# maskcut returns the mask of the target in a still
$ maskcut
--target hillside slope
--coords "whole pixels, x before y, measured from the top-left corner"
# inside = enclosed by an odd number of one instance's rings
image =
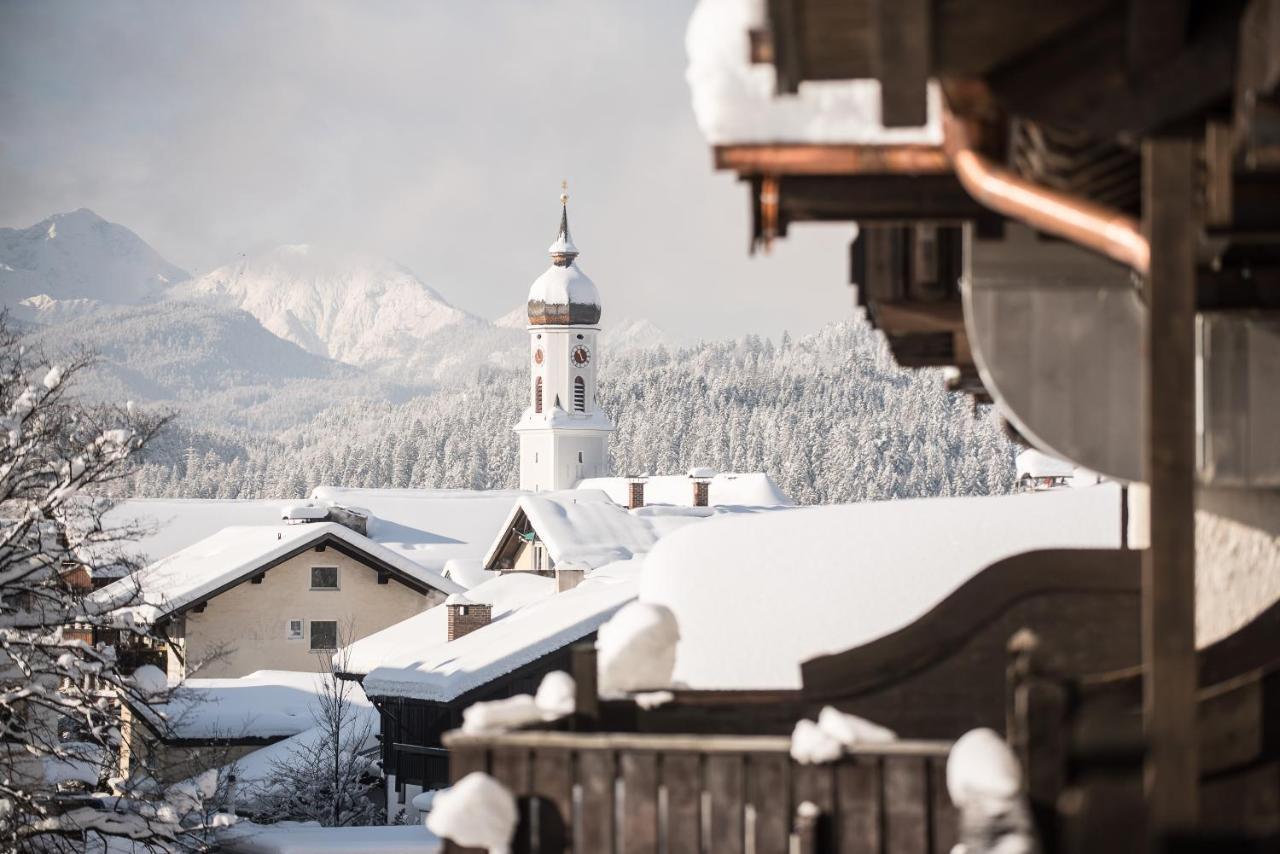
[[[397,367],[421,363],[431,335],[454,326],[479,326],[483,323],[455,307],[402,266],[383,259],[302,245],[284,245],[240,259],[168,291],[171,298],[201,300],[249,312],[269,331],[316,355],[364,367]]]
[[[26,229],[0,228],[0,299],[8,307],[28,298],[44,295],[55,300],[89,299],[107,303],[132,304],[150,300],[166,287],[188,278],[188,274],[162,257],[136,234],[124,226],[106,220],[84,208],[72,212],[56,214]]]

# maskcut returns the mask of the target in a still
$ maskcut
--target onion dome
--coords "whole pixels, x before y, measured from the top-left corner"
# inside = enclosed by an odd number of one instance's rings
[[[577,267],[576,260],[579,253],[571,238],[567,215],[567,194],[562,193],[560,199],[562,203],[562,215],[556,241],[549,248],[553,265],[532,284],[528,300],[528,320],[531,325],[593,325],[598,323],[601,315],[599,294],[594,282]]]

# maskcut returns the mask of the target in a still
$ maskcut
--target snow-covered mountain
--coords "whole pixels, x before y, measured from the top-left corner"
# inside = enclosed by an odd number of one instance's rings
[[[303,245],[285,245],[244,257],[170,290],[170,297],[212,301],[222,306],[242,309],[255,317],[266,329],[316,355],[364,367],[394,367],[417,363],[431,336],[450,327],[483,323],[453,306],[404,267],[388,260]]]
[[[117,304],[133,304],[149,300],[165,287],[188,278],[188,274],[162,257],[136,234],[125,227],[103,219],[90,210],[83,208],[72,212],[56,214],[26,229],[0,228],[0,298],[6,306],[13,306],[26,299],[44,296],[57,301],[85,299]]]

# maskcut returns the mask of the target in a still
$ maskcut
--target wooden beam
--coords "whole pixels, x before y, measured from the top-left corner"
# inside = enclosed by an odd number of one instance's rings
[[[772,56],[776,71],[776,84],[777,94],[795,94],[798,90],[798,86],[803,76],[800,64],[800,45],[798,13],[795,0],[767,0],[766,5],[768,28],[772,34],[771,47]]]
[[[1194,496],[1195,440],[1195,353],[1194,338],[1197,225],[1196,206],[1196,145],[1189,140],[1156,138],[1143,142],[1144,208],[1152,261],[1145,288],[1148,316],[1142,359],[1146,412],[1143,452],[1150,491],[1149,546],[1143,555],[1143,600],[1144,726],[1147,745],[1146,782],[1149,828],[1153,838],[1194,825],[1197,817]]]
[[[881,121],[885,127],[917,127],[927,123],[927,87],[931,64],[932,38],[932,18],[929,0],[872,0],[873,10],[872,47],[874,52],[873,67],[880,83]]]
[[[1180,50],[1186,39],[1190,9],[1189,0],[1130,0],[1128,26],[1128,57],[1130,71],[1141,72],[1156,66]]]
[[[926,145],[751,144],[747,145],[723,145],[714,147],[715,169],[736,171],[740,175],[786,175],[945,174],[951,171],[950,163],[941,147]]]
[[[877,302],[874,309],[878,326],[887,334],[946,332],[964,334],[965,329],[962,305],[957,299],[934,303],[914,302]]]

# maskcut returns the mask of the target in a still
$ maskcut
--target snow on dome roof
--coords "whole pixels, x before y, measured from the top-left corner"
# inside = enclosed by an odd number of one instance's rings
[[[575,261],[565,266],[553,265],[535,280],[529,292],[528,305],[529,321],[535,324],[578,324],[591,325],[599,322],[601,311],[599,292],[593,281],[579,269]]]
[[[640,600],[668,606],[676,616],[681,636],[673,679],[696,689],[800,689],[802,661],[857,647],[911,623],[974,575],[996,561],[1022,552],[1050,548],[1116,548],[1120,537],[1120,489],[1112,483],[1093,487],[1012,496],[912,499],[793,509],[783,512],[727,516],[684,528],[661,539],[645,558]],[[758,589],[769,595],[741,595]]]
[[[601,312],[599,293],[591,279],[577,267],[576,260],[579,252],[571,237],[567,217],[567,195],[561,194],[562,216],[556,241],[549,248],[553,265],[534,282],[529,292],[528,307],[528,322],[537,325],[591,325],[599,322]]]
[[[941,144],[940,97],[936,84],[929,84],[927,125],[917,128],[885,128],[881,123],[879,82],[874,80],[806,81],[800,85],[798,94],[776,97],[776,73],[772,64],[752,64],[747,48],[749,30],[765,27],[764,0],[700,0],[690,19],[686,33],[687,75],[695,117],[703,134],[711,144],[748,143],[883,144]]]

